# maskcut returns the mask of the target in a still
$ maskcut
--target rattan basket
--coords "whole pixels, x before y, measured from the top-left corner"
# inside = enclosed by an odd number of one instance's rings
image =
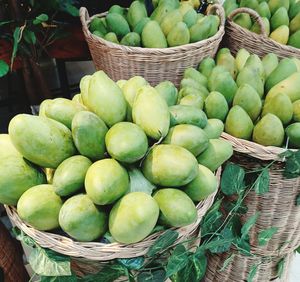
[[[114,81],[122,79],[128,79],[136,75],[143,76],[150,84],[154,86],[164,80],[172,81],[178,87],[182,78],[184,70],[189,67],[196,67],[201,60],[209,56],[213,57],[216,53],[220,43],[224,34],[225,17],[224,8],[220,5],[216,4],[209,7],[208,13],[216,13],[220,18],[220,24],[219,31],[211,38],[194,43],[176,47],[168,48],[152,48],[130,47],[112,43],[92,34],[89,30],[89,25],[92,19],[96,17],[104,17],[106,13],[95,15],[90,18],[86,8],[82,7],[80,10],[80,17],[84,34],[90,50],[96,69],[105,71]]]
[[[241,48],[245,48],[250,52],[258,55],[261,57],[269,53],[275,53],[279,58],[294,57],[300,59],[300,49],[290,46],[281,44],[273,40],[267,36],[262,19],[259,14],[255,11],[251,9],[247,8],[239,8],[235,10],[228,16],[226,26],[226,36],[225,45],[230,49],[233,54],[236,54]],[[261,34],[257,34],[246,29],[233,22],[233,18],[240,13],[246,13],[250,15],[252,19],[258,23],[261,30]]]

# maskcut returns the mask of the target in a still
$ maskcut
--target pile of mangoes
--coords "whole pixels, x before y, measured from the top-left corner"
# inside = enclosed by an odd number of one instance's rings
[[[196,12],[195,7],[199,6],[199,1],[164,0],[152,1],[155,8],[149,18],[147,12],[144,1],[138,0],[132,2],[128,9],[115,5],[110,8],[105,18],[94,18],[91,22],[89,28],[92,33],[114,43],[129,46],[151,48],[162,48],[173,47],[192,43],[206,39],[216,34],[220,24],[220,20],[218,16],[214,15],[206,15]]]
[[[199,71],[192,69],[187,70],[181,83],[180,98],[180,103],[189,103],[203,107],[208,119],[218,119],[225,122],[225,132],[235,137],[247,140],[252,140],[257,143],[266,146],[283,146],[287,145],[291,148],[300,148],[300,60],[293,58],[287,58],[280,60],[275,54],[271,53],[260,59],[257,55],[251,54],[245,49],[240,49],[235,58],[228,48],[222,48],[217,54],[216,59],[206,58],[199,64]],[[193,75],[195,80],[189,79]]]
[[[296,0],[271,0],[267,1],[249,0],[226,0],[224,4],[225,11],[227,16],[234,10],[239,7],[247,7],[256,11],[262,18],[267,35],[272,39],[282,44],[300,48],[300,1]],[[245,13],[241,13],[234,17],[234,22],[245,28],[254,32],[260,34],[260,28],[257,22],[253,22],[249,14]]]
[[[171,82],[165,81],[152,88],[143,77],[137,76],[125,81],[114,82],[102,70],[91,75],[83,77],[80,83],[81,94],[77,94],[72,100],[61,98],[46,100],[41,104],[39,116],[20,114],[14,117],[9,124],[9,135],[5,134],[0,135],[0,203],[17,206],[19,217],[38,230],[51,230],[59,228],[73,238],[80,241],[92,241],[101,238],[108,230],[114,240],[123,243],[133,243],[142,240],[151,233],[157,224],[167,227],[181,227],[194,223],[197,219],[196,204],[216,191],[218,184],[214,171],[233,154],[232,146],[219,138],[224,127],[221,121],[207,118],[204,112],[198,107],[182,103],[177,105],[178,91]]]

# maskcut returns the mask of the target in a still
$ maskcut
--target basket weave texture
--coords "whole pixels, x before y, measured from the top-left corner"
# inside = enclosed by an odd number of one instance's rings
[[[300,59],[300,49],[290,46],[281,44],[273,40],[267,36],[264,26],[263,21],[259,14],[255,11],[251,9],[247,8],[238,8],[231,13],[228,17],[225,29],[226,29],[226,40],[225,44],[229,47],[232,53],[235,54],[242,48],[246,49],[250,52],[262,57],[269,53],[275,53],[279,58],[294,57]],[[246,13],[250,15],[253,20],[259,24],[261,30],[261,34],[257,34],[246,29],[233,22],[233,18],[240,13]]]
[[[82,7],[80,10],[80,17],[83,31],[91,53],[96,69],[105,71],[114,81],[122,79],[128,79],[134,76],[143,76],[153,87],[162,81],[167,80],[171,81],[178,87],[184,72],[189,67],[196,67],[200,61],[209,56],[213,57],[216,53],[220,43],[224,34],[225,18],[225,13],[223,8],[220,4],[216,4],[209,7],[208,13],[216,13],[220,18],[220,26],[218,32],[211,38],[194,43],[170,48],[153,48],[131,47],[112,43],[92,34],[89,30],[89,25],[92,19],[96,17],[104,17],[107,13],[98,14],[90,17],[86,8]]]

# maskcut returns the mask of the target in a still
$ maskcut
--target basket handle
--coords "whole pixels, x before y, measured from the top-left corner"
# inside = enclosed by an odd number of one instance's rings
[[[82,27],[83,31],[86,35],[89,34],[89,30],[88,27],[87,22],[90,18],[88,11],[85,7],[81,7],[79,11],[80,20],[82,24]]]
[[[260,28],[261,34],[262,35],[265,37],[269,37],[268,36],[266,33],[265,27],[262,19],[260,15],[255,11],[249,8],[243,7],[241,8],[239,8],[233,11],[228,15],[228,19],[229,21],[233,21],[233,18],[237,15],[241,13],[245,13],[249,14],[252,19],[256,22],[257,22]]]
[[[208,15],[212,14],[217,13],[218,17],[219,15],[220,21],[220,26],[224,26],[225,24],[225,12],[223,7],[221,6],[223,5],[218,4],[214,4],[210,6],[209,7],[207,13]]]

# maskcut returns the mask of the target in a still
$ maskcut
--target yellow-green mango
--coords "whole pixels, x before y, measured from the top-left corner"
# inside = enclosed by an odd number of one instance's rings
[[[244,109],[238,105],[234,105],[230,110],[226,119],[225,126],[225,131],[229,134],[237,138],[239,138],[249,140],[251,139],[253,128],[253,123],[250,117]]]
[[[237,73],[237,69],[235,61],[235,59],[228,48],[223,48],[219,50],[216,57],[216,63],[218,66],[222,66],[230,73],[234,80],[236,77]]]
[[[181,14],[178,9],[171,11],[165,16],[160,25],[163,32],[165,36],[167,36],[177,23],[182,22],[183,18]]]
[[[197,220],[197,210],[194,203],[189,197],[189,196],[182,191],[177,189],[165,188],[166,189],[161,189],[156,192],[153,197],[158,204],[160,209],[159,223],[163,225],[174,227],[182,227],[191,224]]]
[[[198,166],[197,161],[194,155],[186,149],[180,146],[176,145],[165,144],[161,144],[154,147],[147,156],[143,162],[142,171],[145,177],[153,184],[162,186],[167,187],[179,187],[185,185],[191,181],[197,176],[198,172]]]
[[[46,110],[50,104],[51,104],[53,100],[51,99],[47,99],[43,101],[42,102],[40,105],[39,112],[39,116],[46,117]]]
[[[167,103],[168,106],[171,106],[176,104],[178,99],[178,91],[174,84],[172,82],[168,81],[164,81],[160,83],[155,87],[156,90]]]
[[[83,103],[82,99],[81,94],[77,94],[73,96],[72,101],[83,105]]]
[[[227,102],[225,98],[221,93],[214,91],[213,90],[208,96],[205,101],[205,114],[206,112],[208,118],[215,118],[224,121],[227,115],[228,111],[228,106]]]
[[[12,143],[11,140],[10,136],[7,134],[0,134],[0,156],[3,157],[5,155],[17,155],[22,156],[17,150]]]
[[[143,46],[147,48],[167,48],[167,42],[166,38],[159,25],[156,21],[150,20],[145,26],[141,34]]]
[[[286,10],[289,10],[289,0],[269,0],[268,3],[271,14],[273,15],[279,8],[284,7],[285,7]]]
[[[104,122],[95,114],[87,111],[83,111],[76,114],[73,119],[72,124],[72,134],[75,145],[80,154],[94,161],[104,158],[105,148],[105,143],[104,139],[108,129]]]
[[[135,32],[130,32],[124,36],[120,42],[120,44],[127,46],[137,47],[141,46],[141,39],[139,34]]]
[[[223,5],[225,12],[225,13],[226,19],[230,13],[231,15],[231,12],[239,7],[239,6],[236,1],[237,0],[226,0]]]
[[[183,17],[183,22],[185,22],[188,28],[189,28],[197,22],[197,12],[194,10],[192,9],[185,13],[185,15]]]
[[[226,68],[223,66],[215,66],[212,70],[210,76],[208,78],[208,89],[211,89],[213,87],[215,80],[215,79],[218,75],[223,73],[228,72]]]
[[[95,204],[100,205],[105,205],[113,203],[125,194],[129,188],[129,177],[127,172],[125,168],[120,165],[116,160],[112,159],[104,159],[96,162],[91,165],[88,169],[85,179],[85,189],[89,197]]]
[[[113,207],[109,215],[109,230],[115,240],[121,243],[128,244],[135,243],[140,241],[147,237],[152,231],[156,224],[159,216],[159,207],[155,200],[149,195],[145,193],[141,192],[134,192],[128,194],[120,199]]]
[[[199,94],[200,92],[202,97],[203,96],[204,98],[208,96],[209,92],[207,89],[207,87],[202,84],[203,82],[200,83],[200,82],[194,79],[190,78],[184,78],[180,83],[180,87],[181,89],[186,88],[193,88],[197,90],[198,90]]]
[[[126,34],[130,32],[130,28],[125,18],[119,14],[115,13],[109,13],[106,17],[106,19],[107,25],[110,31],[115,33],[117,36],[122,37],[126,35]]]
[[[254,122],[256,121],[261,112],[262,107],[262,103],[261,99],[259,95],[253,87],[247,84],[243,84],[243,85],[239,87],[234,98],[233,103],[234,106],[237,105],[241,107],[245,110],[252,120]]]
[[[107,32],[107,30],[104,24],[101,19],[101,18],[96,17],[95,19],[94,17],[90,24],[89,28],[92,33],[94,33],[96,31],[101,32],[99,33],[106,34]]]
[[[300,59],[296,58],[291,58],[292,60],[295,64],[297,68],[297,71],[300,72]]]
[[[190,42],[192,43],[200,41],[208,38],[211,30],[212,24],[213,23],[209,20],[206,20],[207,16],[200,22],[198,22],[189,28],[190,34]]]
[[[289,138],[289,145],[290,145],[295,148],[300,148],[300,122],[295,122],[297,123],[290,124],[285,130],[286,133],[288,138]]]
[[[198,95],[189,94],[191,95],[187,95],[180,99],[179,105],[185,105],[197,107],[197,108],[202,110],[204,105],[204,100],[202,96]]]
[[[136,25],[133,30],[135,32],[139,34],[140,35],[141,35],[143,30],[145,26],[150,20],[150,18],[146,17],[145,17],[141,19]]]
[[[279,61],[277,55],[273,53],[268,53],[263,57],[262,62],[264,69],[266,81],[268,80],[268,78],[273,71],[275,70],[278,65]]]
[[[268,19],[264,17],[261,18],[265,29],[266,35],[269,36],[270,34],[270,23]],[[251,31],[257,33],[257,34],[261,34],[261,29],[259,24],[257,23],[259,22],[254,22],[254,23],[251,28]]]
[[[253,141],[259,144],[266,146],[276,146],[280,147],[282,145],[284,138],[284,129],[281,121],[277,116],[270,113],[269,113],[262,117],[262,118],[255,126],[253,132]]]
[[[56,194],[60,196],[69,196],[75,193],[84,187],[84,180],[88,169],[93,163],[86,157],[80,155],[76,155],[69,158],[63,161],[57,168],[54,173],[53,179],[52,183]]]
[[[211,74],[212,71],[215,66],[215,62],[213,58],[209,57],[208,57],[201,61],[201,62],[198,68],[198,69],[202,74],[208,78]]]
[[[246,13],[241,13],[237,15],[233,18],[233,21],[240,26],[249,30],[250,30],[252,25],[252,21],[250,15]]]
[[[123,90],[124,85],[126,84],[127,80],[126,80],[120,79],[122,80],[118,80],[116,83],[119,87],[119,88]]]
[[[188,11],[195,9],[192,7],[194,6],[189,3],[190,2],[181,1],[180,3],[179,10],[183,17]]]
[[[271,17],[271,13],[267,2],[261,2],[256,9],[256,10],[261,17],[266,17],[264,18],[270,19]]]
[[[188,124],[180,124],[170,128],[168,135],[165,138],[163,142],[165,144],[171,144],[180,146],[190,151],[192,154],[196,156],[203,152],[207,147],[208,145],[208,138],[205,132],[200,128],[196,126]]]
[[[246,7],[250,8],[254,10],[256,10],[256,9],[258,6],[258,1],[256,0],[241,0],[240,3],[240,7]]]
[[[211,37],[215,35],[218,31],[219,26],[220,24],[220,20],[219,16],[215,15],[208,15],[207,18],[207,20],[209,20],[211,24],[210,30],[208,36],[209,37]]]
[[[207,135],[209,139],[218,139],[221,135],[224,130],[224,125],[222,121],[218,119],[208,119],[208,121],[206,127],[203,128],[204,131]]]
[[[62,161],[75,154],[76,149],[73,143],[71,131],[64,125],[54,120],[48,118],[28,115],[29,114],[19,114],[12,119],[9,124],[9,129],[8,129],[11,140],[16,149],[28,160],[40,166],[48,168],[56,168]]]
[[[286,45],[289,39],[289,27],[286,25],[281,25],[272,32],[269,37],[275,41],[284,45]]]
[[[261,60],[258,55],[254,54],[251,54],[247,60],[244,66],[246,68],[252,69],[254,72],[258,74],[260,78],[264,81],[264,68]]]
[[[217,191],[218,185],[218,181],[216,177],[212,172],[211,170],[204,166],[199,164],[198,168],[199,170],[197,177],[185,186],[183,187],[184,191],[192,200],[197,202],[205,199],[209,196]]]
[[[184,22],[179,22],[171,29],[172,30],[168,33],[167,40],[169,47],[174,47],[184,45],[189,43],[190,41],[190,35],[189,30],[187,26]]]
[[[59,223],[61,228],[70,236],[78,241],[86,242],[90,242],[102,236],[106,232],[107,228],[107,216],[105,212],[96,207],[92,201],[87,195],[83,194],[79,194],[68,199],[63,205],[59,213]]]
[[[190,95],[196,96],[200,96],[204,102],[209,93],[207,89],[203,87],[204,91],[188,86],[184,86],[186,87],[181,88],[178,95],[178,101],[180,101],[186,96],[192,96]]]
[[[161,4],[163,5],[159,5],[153,12],[150,17],[152,21],[153,20],[155,21],[159,24],[160,24],[166,15],[171,11],[175,9],[172,5],[168,4]]]
[[[122,15],[125,19],[127,14],[127,9],[122,7],[118,5],[115,5],[111,6],[108,12],[109,13],[116,13]]]
[[[292,19],[300,12],[300,3],[299,1],[295,1],[295,3],[292,3],[290,9],[288,10],[289,12],[289,18]]]
[[[221,165],[231,157],[233,153],[233,149],[231,144],[228,142],[224,140],[220,139],[210,139],[208,148],[201,154],[197,157],[197,159],[198,163],[208,168],[212,171],[214,171],[218,169]]]
[[[288,44],[289,45],[296,48],[300,48],[300,30],[298,30],[289,37]]]
[[[298,100],[294,102],[293,105],[293,120],[297,122],[300,122],[300,100]]]
[[[119,44],[119,41],[116,34],[114,32],[111,32],[107,33],[104,37],[104,39],[113,43],[118,44]]]
[[[285,7],[281,7],[276,10],[276,11],[272,16],[270,20],[271,31],[272,30],[274,30],[279,27],[283,25],[289,26],[289,18],[287,10]]]
[[[89,83],[92,76],[90,75],[86,75],[81,78],[79,86],[82,100],[84,105],[88,108],[89,108],[88,103],[88,99]]]
[[[147,17],[147,11],[145,5],[142,1],[133,1],[130,6],[128,10],[127,17],[128,22],[132,29],[134,28],[141,19]]]
[[[166,136],[168,132],[170,123],[170,115],[167,103],[153,87],[147,85],[141,87],[134,101],[132,112],[132,117],[134,122],[141,127],[148,136],[156,140]]]
[[[88,100],[89,108],[96,114],[110,127],[116,123],[124,120],[126,116],[126,102],[122,93],[122,90],[117,86],[115,82],[108,77],[103,71],[96,71],[92,76],[89,83]]]
[[[60,226],[58,221],[59,213],[63,203],[60,197],[57,195],[55,193],[52,185],[45,184],[35,186],[27,190],[20,198],[18,202],[17,207],[18,214],[20,218],[38,230],[45,231],[54,229]]]
[[[189,68],[187,68],[184,72],[184,78],[190,78],[196,81],[200,84],[206,87],[207,87],[208,83],[207,77],[205,76],[195,69],[191,67]]]
[[[243,48],[239,50],[236,55],[235,61],[238,72],[240,72],[243,68],[246,62],[250,55],[250,53],[245,49]]]
[[[159,0],[158,6],[167,5],[168,5],[174,8],[175,9],[179,8],[180,6],[180,2],[177,0]]]

